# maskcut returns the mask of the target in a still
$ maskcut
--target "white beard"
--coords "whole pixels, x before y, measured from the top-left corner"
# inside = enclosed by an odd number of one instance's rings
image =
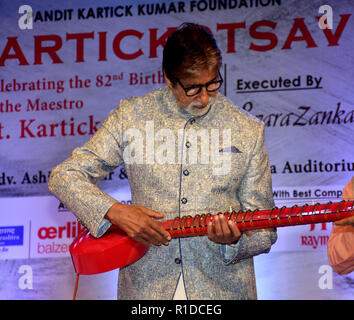
[[[216,98],[216,97],[212,96],[214,97],[210,97],[208,103],[206,107],[201,109],[196,108],[193,106],[203,105],[203,104],[197,101],[194,101],[184,108],[186,111],[194,116],[200,116],[205,114],[215,102]]]

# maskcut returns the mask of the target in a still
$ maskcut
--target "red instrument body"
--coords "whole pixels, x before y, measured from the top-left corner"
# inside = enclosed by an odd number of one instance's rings
[[[69,248],[76,273],[85,275],[101,273],[113,270],[122,267],[135,261],[144,255],[149,248],[144,245],[139,243],[130,238],[116,226],[112,225],[105,235],[98,239],[93,237],[88,230],[84,230],[73,242]]]
[[[85,275],[101,273],[123,267],[141,258],[147,252],[148,247],[135,241],[128,236],[116,226],[112,226],[102,237],[97,239],[90,235],[88,230],[83,231],[73,242],[70,246],[70,251],[73,263],[76,273]],[[241,231],[267,228],[271,228],[336,221],[347,217],[354,216],[354,201],[341,201],[343,202],[299,206],[276,208],[269,210],[254,210],[254,211],[222,213],[229,219],[235,222]],[[206,234],[209,221],[213,221],[214,216],[210,214],[204,214],[193,217],[186,216],[160,222],[165,229],[170,233],[173,238],[180,237],[201,236]]]

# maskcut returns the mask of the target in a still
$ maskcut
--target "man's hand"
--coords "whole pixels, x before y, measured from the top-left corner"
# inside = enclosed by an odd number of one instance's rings
[[[230,221],[223,215],[216,215],[213,222],[208,223],[208,238],[215,243],[226,244],[236,243],[242,234],[234,221]],[[252,232],[247,232],[247,235],[250,236]]]
[[[333,223],[338,226],[351,225],[354,227],[354,216],[346,218],[336,221],[336,222]]]
[[[116,225],[130,237],[136,241],[148,246],[152,245],[156,245],[158,246],[162,244],[167,245],[171,239],[170,234],[157,222],[151,218],[160,219],[164,217],[164,213],[159,213],[144,207],[115,203],[106,214],[106,218],[113,224]]]

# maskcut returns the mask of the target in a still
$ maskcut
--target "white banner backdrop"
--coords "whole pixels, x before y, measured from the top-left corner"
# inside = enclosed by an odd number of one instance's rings
[[[329,29],[321,29],[318,21],[325,12],[319,13],[323,1],[209,1],[107,1],[101,6],[95,1],[28,1],[29,7],[21,8],[22,1],[0,2],[1,27],[0,32],[0,269],[3,275],[11,271],[8,260],[17,258],[19,266],[30,261],[45,265],[53,258],[62,259],[70,264],[68,246],[81,228],[62,203],[50,195],[47,188],[48,175],[53,166],[67,158],[73,149],[88,140],[113,108],[124,98],[140,95],[165,85],[161,70],[162,49],[167,36],[184,21],[196,22],[209,28],[216,38],[223,53],[223,67],[221,71],[225,81],[221,90],[239,107],[263,120],[266,126],[266,139],[270,157],[275,201],[277,206],[288,206],[340,200],[342,189],[354,172],[353,146],[354,98],[352,87],[354,75],[353,60],[354,6],[351,0],[326,1]],[[279,239],[270,253],[256,258],[257,281],[260,298],[282,299],[313,298],[354,298],[343,287],[347,277],[336,277],[340,294],[335,289],[323,289],[317,284],[322,274],[317,271],[327,264],[326,249],[331,223],[278,229]],[[316,285],[306,280],[290,292],[275,289],[290,281],[288,275],[263,274],[269,265],[275,265],[288,255],[293,257],[290,264],[294,269],[303,269],[304,259],[315,269],[309,276]],[[101,183],[103,189],[121,201],[131,204],[129,186],[124,168],[118,168]],[[45,294],[25,295],[18,287],[16,278],[10,291],[0,286],[0,297],[12,299],[18,297],[46,298]],[[56,299],[68,297],[49,296]]]

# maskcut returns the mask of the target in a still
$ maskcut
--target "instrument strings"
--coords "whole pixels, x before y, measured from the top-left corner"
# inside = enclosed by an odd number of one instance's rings
[[[214,215],[210,213],[198,215],[198,214],[193,217],[191,215],[187,215],[180,217],[175,217],[172,222],[168,230],[172,231],[199,228],[206,228],[208,224],[212,220],[214,216],[222,214],[229,220],[231,220],[237,223],[252,223],[256,221],[266,221],[270,222],[282,219],[289,219],[297,217],[298,218],[313,216],[323,216],[324,218],[331,213],[335,213],[338,214],[354,210],[354,203],[350,206],[346,205],[344,210],[341,208],[343,204],[349,204],[353,201],[343,201],[336,203],[329,202],[320,204],[319,202],[311,205],[307,204],[300,206],[296,205],[296,204],[291,207],[284,206],[279,208],[275,207],[270,210],[261,210],[257,209],[244,211],[240,210],[237,212],[230,209],[230,212],[226,212],[224,213],[220,212]],[[335,209],[333,209],[332,205],[336,205]],[[327,208],[331,207],[331,209]]]

